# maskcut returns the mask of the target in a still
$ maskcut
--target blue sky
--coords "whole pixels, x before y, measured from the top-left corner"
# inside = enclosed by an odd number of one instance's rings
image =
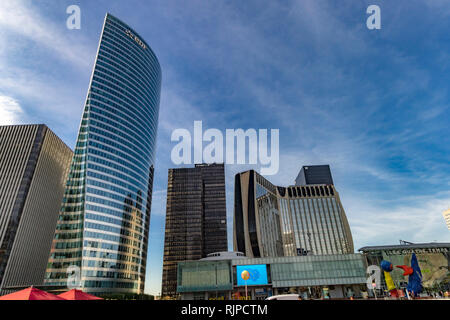
[[[73,149],[105,14],[110,12],[133,27],[153,49],[161,63],[163,75],[151,224],[146,292],[156,294],[160,291],[167,179],[167,169],[171,167],[170,152],[175,144],[170,141],[171,132],[178,127],[192,130],[194,120],[202,120],[204,128],[280,129],[280,169],[278,175],[266,177],[277,185],[292,185],[301,165],[330,163],[334,180],[350,222],[356,249],[366,245],[395,244],[400,239],[416,242],[450,241],[450,233],[445,226],[441,212],[450,207],[450,110],[449,106],[450,60],[450,2],[445,0],[425,1],[246,1],[137,1],[0,1],[0,124],[45,123]],[[228,165],[226,170],[229,247],[231,243],[234,173],[251,168],[243,165]],[[81,30],[67,30],[65,9],[72,4],[80,5],[82,15]],[[367,30],[366,25],[366,9],[372,3],[381,7],[381,30]]]

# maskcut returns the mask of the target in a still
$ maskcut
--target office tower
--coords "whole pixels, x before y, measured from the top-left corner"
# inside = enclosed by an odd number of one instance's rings
[[[446,222],[446,224],[449,230],[450,230],[450,209],[449,209],[443,212],[443,214],[444,218]]]
[[[348,222],[337,191],[333,184],[321,184],[315,185],[282,187],[274,185],[253,170],[235,175],[234,234],[234,250],[242,252],[249,257],[291,256],[302,255],[345,254],[354,252],[352,237]]]
[[[143,39],[133,29],[108,13],[105,19],[79,131],[74,155],[65,191],[47,270],[45,284],[53,286],[65,286],[72,270],[80,271],[81,279],[69,277],[74,284],[78,283],[84,291],[95,293],[143,293],[144,288],[154,163],[161,81],[161,69],[155,54]]]
[[[65,181],[73,153],[46,125],[24,125],[0,126],[0,293],[8,292],[7,288],[21,286],[42,285],[49,255],[53,236],[64,191]]]
[[[295,184],[298,186],[321,184],[334,185],[329,165],[314,165],[312,166],[303,166],[296,179]]]
[[[177,263],[181,261],[201,259],[214,252],[227,251],[226,202],[224,164],[198,164],[193,168],[169,169],[168,180],[166,216],[162,286],[162,296],[172,296],[176,295],[177,279]]]

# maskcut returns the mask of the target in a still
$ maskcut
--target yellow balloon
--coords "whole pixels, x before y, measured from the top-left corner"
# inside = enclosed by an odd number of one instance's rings
[[[241,274],[242,279],[246,281],[247,280],[250,278],[250,273],[246,270],[244,270]]]
[[[385,279],[387,286],[388,290],[390,291],[396,288],[392,278],[389,272],[384,271]]]

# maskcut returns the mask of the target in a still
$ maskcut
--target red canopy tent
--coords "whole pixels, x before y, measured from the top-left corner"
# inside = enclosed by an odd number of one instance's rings
[[[66,292],[58,295],[58,297],[64,298],[66,300],[103,300],[102,298],[89,294],[86,293],[80,290],[74,289],[71,290]]]
[[[9,294],[0,297],[0,300],[66,300],[62,297],[60,297],[35,288],[31,287],[26,289],[22,290]]]

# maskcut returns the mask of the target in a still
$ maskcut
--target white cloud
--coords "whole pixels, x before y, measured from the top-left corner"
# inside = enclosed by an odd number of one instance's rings
[[[63,139],[70,137],[69,144],[75,135],[86,93],[88,76],[91,71],[91,65],[93,61],[97,42],[91,42],[90,37],[83,32],[71,31],[67,29],[64,23],[57,23],[47,16],[49,12],[43,12],[42,7],[35,3],[27,0],[0,1],[0,84],[3,94],[21,100],[22,109],[27,110],[27,119],[23,118],[24,112],[15,112],[13,118],[7,118],[14,123],[27,121],[35,123],[46,123]],[[66,14],[63,10],[61,14],[63,18]]]
[[[450,204],[450,192],[443,192],[443,193],[431,196],[426,196],[419,198],[415,197],[406,202],[404,199],[399,199],[400,206],[390,203],[386,206],[383,202],[377,202],[352,196],[342,199],[349,221],[355,243],[356,250],[363,246],[389,244],[397,243],[399,239],[415,242],[430,242],[434,241],[443,242],[450,242],[450,232],[447,228],[442,213]]]
[[[19,102],[12,98],[4,95],[0,95],[0,125],[9,125],[18,124],[20,118],[23,113],[22,107],[20,106]]]
[[[89,67],[90,63],[93,59],[89,56],[90,50],[86,50],[78,45],[73,45],[68,38],[64,35],[62,31],[65,26],[58,26],[41,16],[35,6],[29,1],[0,1],[0,26],[5,30],[15,33],[7,37],[8,43],[13,42],[14,38],[18,35],[22,38],[28,39],[38,43],[38,44],[47,48],[57,56],[65,60],[68,60],[81,67]]]
[[[167,194],[167,190],[166,189],[163,189],[159,190],[154,190],[152,193],[152,202],[151,215],[154,216],[160,216],[165,217],[166,211]]]
[[[77,118],[81,116],[83,100],[77,100],[80,96],[85,94],[84,90],[82,91],[76,91],[66,83],[62,83],[44,73],[39,73],[26,69],[13,67],[3,68],[0,67],[1,72],[0,79],[0,87],[4,90],[9,92],[16,96],[24,97],[24,100],[33,102],[33,110],[43,112],[39,115],[49,116],[48,111],[54,117],[59,117],[59,120],[66,122],[69,119],[77,119],[76,122],[80,122]],[[74,106],[74,108],[68,108],[68,106]]]

